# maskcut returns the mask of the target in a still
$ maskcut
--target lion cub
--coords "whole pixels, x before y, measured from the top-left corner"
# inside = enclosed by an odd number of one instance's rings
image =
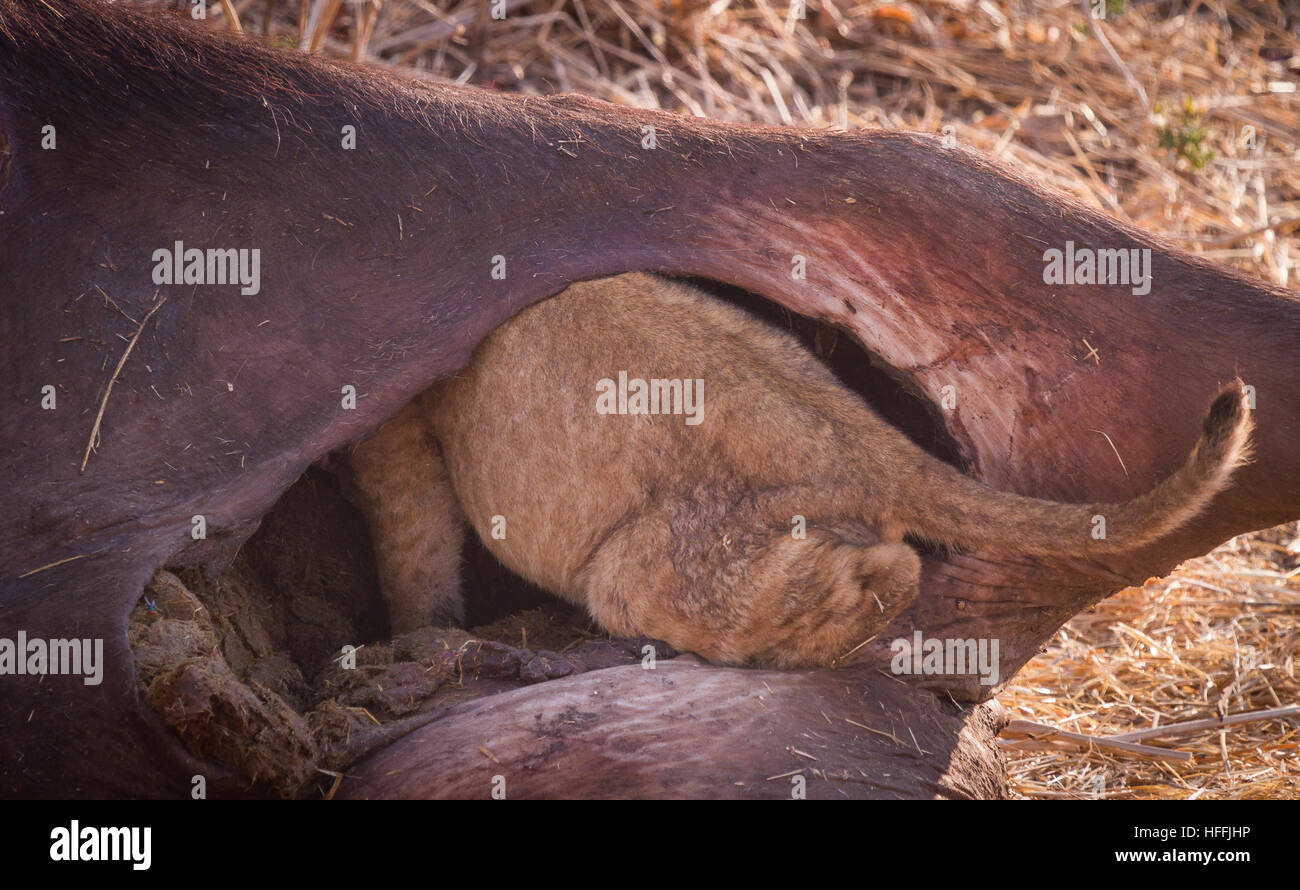
[[[1213,402],[1200,440],[1182,468],[1141,498],[1115,505],[1068,505],[990,489],[930,455],[880,418],[792,337],[684,283],[638,273],[580,283],[522,312],[485,339],[462,374],[432,387],[354,451],[352,462],[396,633],[429,622],[463,620],[458,574],[464,516],[499,560],[521,576],[584,606],[613,635],[647,635],[723,664],[789,667],[826,664],[880,630],[916,595],[920,564],[904,533],[945,544],[1028,554],[1082,555],[1135,548],[1182,525],[1204,507],[1245,458],[1250,422],[1237,389],[1227,388]],[[1106,516],[1107,539],[1092,539],[1092,516]]]

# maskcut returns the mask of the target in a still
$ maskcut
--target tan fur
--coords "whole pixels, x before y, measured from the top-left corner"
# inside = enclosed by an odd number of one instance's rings
[[[410,405],[354,451],[350,460],[361,507],[371,530],[381,587],[387,600],[394,634],[433,624],[461,624],[465,616],[460,583],[464,518],[458,507],[436,442],[431,438],[418,400]]]
[[[460,597],[449,558],[429,552],[460,543],[451,526],[447,477],[470,523],[497,558],[520,575],[587,608],[612,634],[652,636],[720,663],[786,666],[825,664],[874,634],[915,596],[920,563],[904,532],[946,544],[1032,554],[1088,554],[1135,548],[1187,522],[1223,487],[1245,454],[1250,423],[1237,390],[1226,388],[1214,402],[1201,440],[1183,468],[1148,494],[1120,505],[1068,505],[992,490],[931,456],[877,416],[793,338],[685,284],[640,273],[581,283],[521,313],[486,339],[463,374],[436,386],[358,449],[359,476],[385,576],[382,581],[400,625],[436,600],[441,615]],[[632,378],[704,379],[703,423],[688,426],[681,414],[603,415],[596,411],[597,381],[622,371]],[[437,467],[439,456],[418,428],[422,420],[440,443],[447,475]],[[1092,517],[1106,516],[1107,539],[1094,541]],[[504,539],[492,537],[493,517],[505,518]],[[806,518],[806,538],[793,535],[795,516]]]

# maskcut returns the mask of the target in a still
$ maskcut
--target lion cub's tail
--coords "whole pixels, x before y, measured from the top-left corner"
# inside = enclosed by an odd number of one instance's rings
[[[1218,492],[1227,486],[1235,469],[1249,460],[1252,421],[1243,401],[1240,379],[1222,389],[1209,407],[1200,438],[1182,467],[1152,490],[1127,502],[1111,504],[1067,504],[1017,495],[987,487],[936,459],[922,470],[931,476],[927,502],[896,505],[897,514],[909,532],[938,543],[1032,554],[1083,555],[1132,550],[1176,530],[1200,513]]]

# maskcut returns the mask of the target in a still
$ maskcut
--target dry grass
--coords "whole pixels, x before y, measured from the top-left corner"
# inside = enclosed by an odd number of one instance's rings
[[[1062,627],[1045,651],[1022,669],[999,698],[1014,717],[1092,736],[1110,736],[1185,721],[1300,704],[1300,522],[1237,538],[1206,556],[1183,564],[1173,575],[1114,595]],[[1190,762],[1142,760],[1126,754],[1075,746],[1063,753],[1009,750],[1013,792],[1027,797],[1300,798],[1300,713],[1287,718],[1258,721],[1147,742],[1194,755]]]
[[[763,0],[505,0],[506,20],[489,19],[489,0],[235,1],[249,33],[439,80],[534,94],[573,90],[618,102],[717,118],[842,128],[889,127],[945,133],[1116,216],[1183,242],[1187,249],[1274,283],[1293,287],[1300,213],[1300,42],[1295,7],[1284,2],[1217,0],[1131,4],[1099,25],[1120,63],[1106,51],[1076,2],[809,0],[806,18],[793,17],[789,3]],[[1014,716],[1088,735],[1111,735],[1193,719],[1300,702],[1296,660],[1300,637],[1300,526],[1238,538],[1161,581],[1120,593],[1070,622],[1000,697]],[[1014,791],[1026,797],[1300,797],[1295,759],[1300,722],[1293,716],[1145,743],[1191,753],[1190,761],[1161,762],[1057,740],[1052,751],[1008,751]],[[224,27],[219,8],[213,6],[211,25]]]

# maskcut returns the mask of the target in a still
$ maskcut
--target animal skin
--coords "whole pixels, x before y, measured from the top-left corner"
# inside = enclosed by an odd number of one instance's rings
[[[458,560],[465,518],[499,560],[521,576],[586,608],[613,635],[654,637],[721,664],[790,667],[829,664],[883,628],[917,593],[920,561],[904,534],[945,545],[1033,555],[1084,556],[1134,549],[1179,527],[1200,512],[1246,458],[1251,424],[1238,383],[1221,390],[1208,411],[1199,440],[1181,468],[1145,495],[1120,504],[1063,504],[991,489],[927,453],[879,417],[792,337],[691,286],[657,276],[637,273],[579,283],[519,314],[484,341],[463,373],[429,389],[354,451],[352,462],[395,631],[463,617]],[[622,370],[630,377],[704,381],[698,424],[679,413],[601,414],[597,399]],[[1097,515],[1105,518],[1105,537],[1094,536]]]

